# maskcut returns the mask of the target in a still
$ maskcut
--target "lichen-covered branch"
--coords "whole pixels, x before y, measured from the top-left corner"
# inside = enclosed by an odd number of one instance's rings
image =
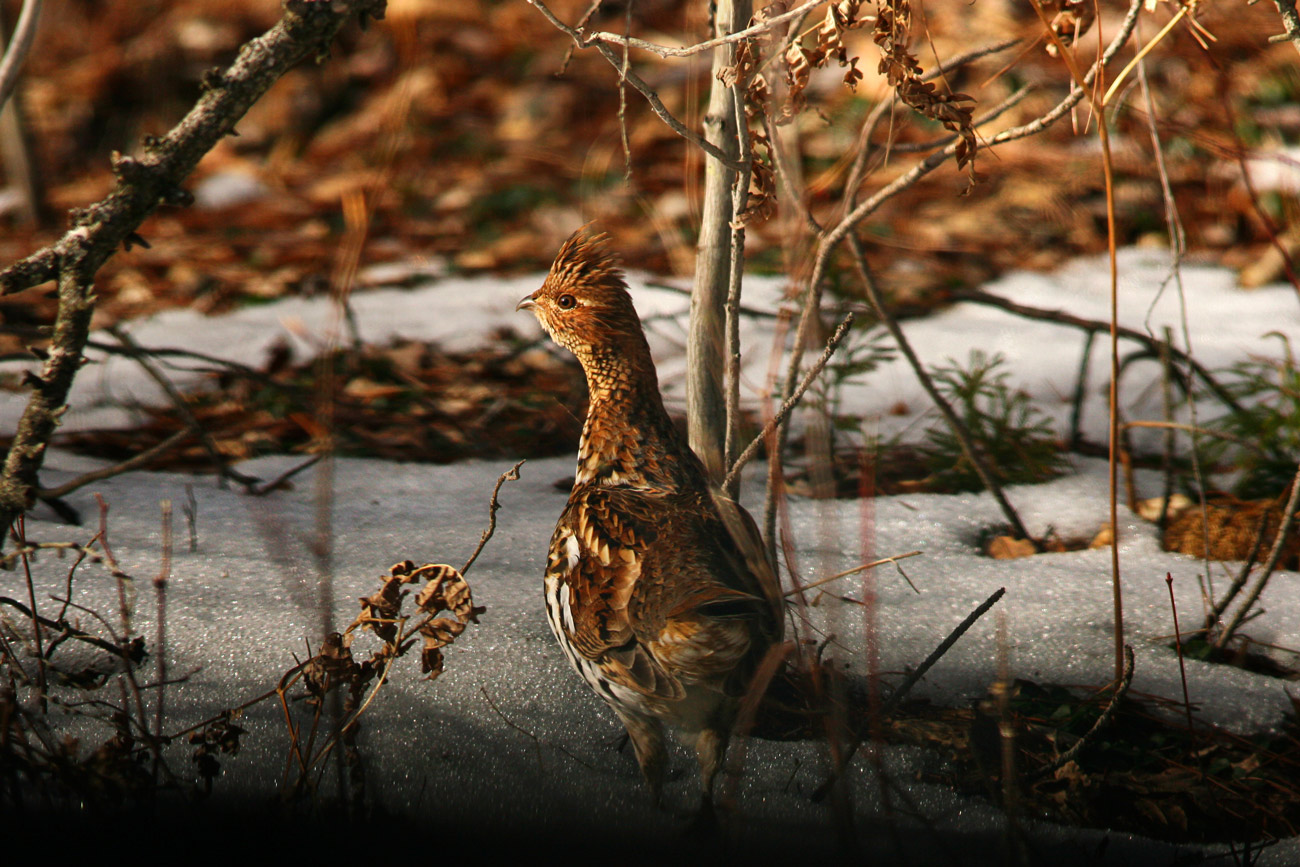
[[[1291,41],[1296,50],[1300,52],[1300,16],[1297,12],[1295,0],[1274,0],[1285,29],[1285,38]]]
[[[9,294],[53,280],[58,282],[58,305],[52,341],[39,374],[29,377],[33,391],[0,474],[0,528],[7,528],[32,502],[44,451],[66,408],[66,396],[81,364],[95,302],[93,283],[96,272],[121,246],[133,240],[141,223],[161,204],[186,204],[191,196],[180,186],[204,155],[214,147],[283,73],[304,59],[325,57],[334,35],[351,19],[382,18],[386,0],[287,0],[282,20],[267,32],[245,44],[230,67],[214,69],[204,77],[204,93],[186,116],[166,136],[147,138],[139,156],[113,155],[113,169],[118,181],[113,191],[96,205],[73,214],[73,227],[54,244],[0,271],[0,294]]]

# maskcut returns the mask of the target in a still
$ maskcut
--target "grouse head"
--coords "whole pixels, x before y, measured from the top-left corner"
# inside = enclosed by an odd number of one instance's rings
[[[522,300],[516,309],[530,309],[554,341],[573,352],[584,364],[595,356],[603,356],[612,352],[623,355],[634,354],[645,344],[642,328],[626,286],[622,272],[606,245],[605,234],[589,235],[584,228],[575,233],[562,246],[541,288]]]

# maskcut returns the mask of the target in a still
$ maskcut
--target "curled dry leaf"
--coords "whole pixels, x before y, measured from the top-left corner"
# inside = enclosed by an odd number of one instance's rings
[[[336,632],[327,635],[321,650],[304,665],[302,670],[304,683],[314,699],[319,700],[332,684],[356,681],[359,667],[353,658],[350,647],[352,637]]]
[[[417,568],[411,561],[405,561],[390,570],[395,577],[403,577],[408,584],[422,578],[427,582],[415,597],[415,603],[421,612],[431,616],[446,611],[455,616],[455,620],[444,617],[434,617],[419,627],[419,631],[424,640],[421,656],[422,671],[432,680],[443,672],[443,658],[441,649],[454,641],[464,630],[468,623],[478,623],[478,616],[486,609],[474,605],[470,588],[460,571],[448,564],[426,564]]]
[[[1069,47],[1090,29],[1096,17],[1096,6],[1092,0],[1041,0],[1042,11],[1049,20],[1051,29],[1059,39],[1061,45]],[[1048,40],[1046,47],[1047,53],[1055,58],[1059,53],[1056,43]]]
[[[360,598],[362,612],[357,619],[357,625],[370,629],[385,642],[393,642],[397,635],[398,620],[402,603],[408,593],[402,586],[415,580],[413,575],[399,571],[399,567],[404,567],[409,561],[390,569],[391,576],[384,581],[379,590],[372,595]]]
[[[187,739],[195,747],[190,757],[204,783],[205,789],[210,794],[213,783],[220,772],[222,766],[216,756],[222,754],[233,756],[238,753],[240,746],[240,737],[246,733],[245,729],[231,722],[228,715],[224,715],[191,734]]]
[[[974,162],[977,146],[970,106],[963,103],[974,103],[973,97],[963,93],[940,93],[933,84],[921,79],[922,67],[908,49],[908,34],[911,22],[909,0],[882,0],[879,6],[873,38],[882,53],[879,68],[902,101],[923,115],[941,124],[960,138],[954,154],[959,167],[969,167],[971,183],[975,181]]]

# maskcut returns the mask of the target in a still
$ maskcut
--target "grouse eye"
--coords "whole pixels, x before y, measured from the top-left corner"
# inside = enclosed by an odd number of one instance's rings
[[[558,297],[557,303],[560,308],[566,310],[571,309],[576,306],[576,300],[574,296],[570,294],[564,294]]]

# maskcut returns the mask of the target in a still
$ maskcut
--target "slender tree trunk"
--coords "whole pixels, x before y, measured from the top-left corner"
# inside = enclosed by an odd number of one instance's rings
[[[18,99],[19,94],[16,88],[0,109],[0,156],[10,185],[20,193],[21,202],[16,209],[19,219],[28,224],[46,224],[48,215],[44,200],[44,189],[34,163],[26,126]],[[8,44],[10,36],[7,22],[0,13],[0,43]]]
[[[732,190],[737,173],[706,154],[705,192],[692,299],[687,350],[687,404],[689,444],[701,459],[712,480],[719,483],[727,473],[723,453],[727,423],[723,386],[725,311],[731,269],[733,206]],[[734,64],[734,45],[728,44],[714,49],[709,107],[705,119],[704,137],[734,161],[740,156],[734,91],[718,79],[717,72]],[[737,32],[747,26],[752,14],[752,0],[718,0],[714,17],[714,36]]]

